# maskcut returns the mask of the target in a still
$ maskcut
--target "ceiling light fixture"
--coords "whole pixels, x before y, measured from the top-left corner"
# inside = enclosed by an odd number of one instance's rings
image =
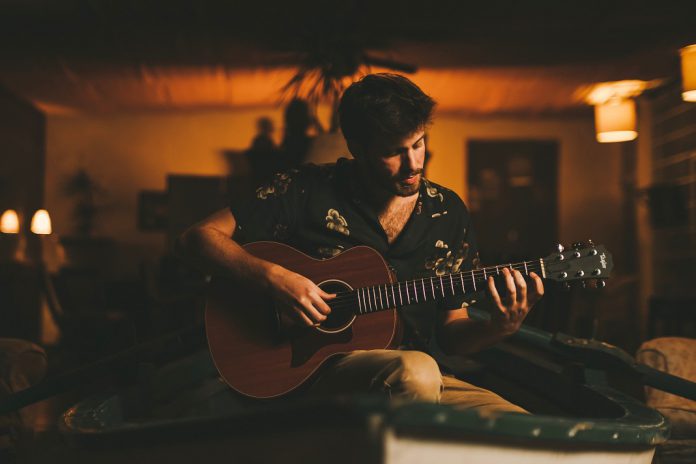
[[[646,89],[659,85],[660,81],[625,80],[621,81],[598,83],[580,90],[583,98],[589,104],[594,106],[596,135],[598,142],[603,143],[623,142],[636,139],[638,135],[637,129],[636,104],[634,98],[638,96]]]
[[[595,106],[595,119],[596,135],[598,142],[603,143],[622,142],[636,139],[638,135],[636,128],[636,107],[634,99],[613,98],[606,102]]]
[[[680,49],[682,78],[682,97],[684,101],[692,102],[696,102],[696,43]]]

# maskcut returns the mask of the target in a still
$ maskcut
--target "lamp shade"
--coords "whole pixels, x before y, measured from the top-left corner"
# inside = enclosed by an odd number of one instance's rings
[[[597,140],[602,143],[619,142],[634,140],[638,134],[636,130],[636,110],[635,101],[631,99],[610,99],[609,101],[595,106],[595,120]]]
[[[41,210],[37,210],[32,218],[31,225],[31,230],[34,234],[43,235],[48,235],[52,233],[51,220],[48,212],[44,209],[39,209]]]
[[[682,81],[682,97],[684,101],[696,102],[696,44],[692,44],[680,50],[681,59]]]
[[[0,232],[7,234],[15,234],[19,233],[19,219],[18,215],[16,211],[12,209],[7,209],[9,210],[4,211],[0,219]]]

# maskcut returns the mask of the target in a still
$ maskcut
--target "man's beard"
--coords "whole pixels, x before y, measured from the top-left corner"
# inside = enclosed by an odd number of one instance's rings
[[[376,170],[374,166],[362,163],[358,161],[364,181],[371,185],[371,188],[375,188],[389,194],[401,197],[407,197],[416,194],[420,189],[423,178],[423,168],[404,173],[400,173],[394,176],[386,176]],[[419,176],[413,184],[409,184],[402,182],[406,179],[417,175]]]
[[[417,171],[398,176],[391,178],[389,184],[391,192],[398,196],[405,197],[411,196],[415,194],[419,191],[422,180],[422,169],[417,170]],[[418,176],[416,181],[411,184],[403,182],[407,177]]]

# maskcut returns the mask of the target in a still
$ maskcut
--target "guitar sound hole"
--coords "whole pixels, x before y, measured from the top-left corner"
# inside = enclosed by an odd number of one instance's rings
[[[320,324],[319,329],[334,332],[343,330],[351,325],[355,317],[355,309],[352,304],[348,304],[344,301],[340,302],[333,300],[327,303],[331,308],[331,312],[326,320]],[[320,288],[328,293],[334,293],[353,290],[350,286],[344,282],[333,280],[329,280],[319,284]]]

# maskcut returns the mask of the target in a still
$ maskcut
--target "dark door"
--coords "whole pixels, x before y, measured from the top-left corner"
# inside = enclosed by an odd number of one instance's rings
[[[477,235],[483,264],[495,264],[545,256],[550,252],[558,237],[557,230],[557,187],[558,143],[554,141],[520,140],[473,140],[468,142],[469,203]]]

